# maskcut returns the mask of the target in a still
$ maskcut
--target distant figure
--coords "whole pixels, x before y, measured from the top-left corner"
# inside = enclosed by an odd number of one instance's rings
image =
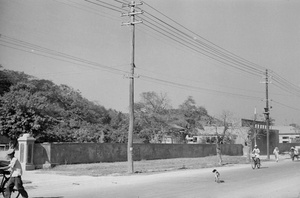
[[[276,148],[274,149],[273,153],[275,156],[276,162],[280,161],[279,160],[279,151],[278,147],[274,147]]]
[[[295,148],[294,151],[294,155],[298,155],[299,153],[298,154],[298,149]]]
[[[215,168],[212,172],[214,173],[215,177],[215,182],[220,183],[220,174]]]
[[[297,159],[299,158],[298,151],[299,150],[293,147],[291,147],[290,152],[291,150],[291,154],[290,154],[293,161],[294,161],[294,158],[298,158]]]

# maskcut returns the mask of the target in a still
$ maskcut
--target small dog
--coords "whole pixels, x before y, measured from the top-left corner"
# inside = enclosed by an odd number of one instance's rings
[[[220,183],[220,173],[215,169],[212,171],[215,175],[215,182]]]

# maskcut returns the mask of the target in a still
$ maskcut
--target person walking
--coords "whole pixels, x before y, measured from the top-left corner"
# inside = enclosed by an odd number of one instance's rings
[[[21,178],[22,174],[22,168],[20,163],[18,159],[14,156],[15,154],[15,150],[13,149],[9,149],[7,152],[7,157],[9,158],[10,162],[10,164],[9,165],[4,167],[0,167],[0,169],[6,170],[10,170],[10,177],[6,185],[5,194],[5,198],[10,198],[12,190],[14,190],[13,189],[15,185],[17,189],[22,196],[24,198],[28,198],[28,195],[26,191],[23,186],[23,183]]]
[[[278,147],[275,147],[273,153],[275,156],[276,162],[280,161],[279,160],[279,151]]]

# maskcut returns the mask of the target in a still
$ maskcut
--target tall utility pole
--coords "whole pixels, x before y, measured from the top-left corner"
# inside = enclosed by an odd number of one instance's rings
[[[127,6],[131,8],[129,13],[123,13],[122,16],[129,16],[131,21],[127,23],[123,23],[123,25],[131,25],[132,36],[131,43],[132,46],[131,51],[131,64],[129,80],[130,80],[129,87],[129,122],[128,141],[127,151],[128,169],[128,173],[134,173],[133,160],[133,138],[134,118],[134,78],[135,58],[135,24],[143,22],[141,21],[136,21],[135,19],[135,15],[138,14],[142,14],[142,12],[136,12],[135,7],[138,5],[142,5],[142,3],[135,3],[135,1],[131,1],[131,2],[127,4],[123,4],[123,6]]]
[[[266,86],[266,105],[264,114],[265,114],[266,123],[267,137],[267,159],[270,159],[269,148],[269,105],[268,90],[269,78],[268,74],[268,70],[266,68],[266,80],[265,78],[266,82],[265,80]]]
[[[256,108],[255,106],[254,113],[253,126],[252,125],[253,129],[254,141],[254,145],[258,144],[257,143],[256,130],[255,126],[256,128],[256,118],[257,120],[256,116],[257,118],[256,113]]]

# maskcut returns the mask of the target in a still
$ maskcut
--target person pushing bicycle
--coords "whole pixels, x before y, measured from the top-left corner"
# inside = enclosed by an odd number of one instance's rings
[[[21,178],[22,174],[22,168],[20,163],[18,159],[14,156],[15,152],[15,150],[13,149],[9,149],[7,152],[7,157],[9,158],[10,162],[10,164],[9,165],[4,167],[0,167],[0,169],[5,170],[10,170],[10,177],[7,183],[7,185],[5,191],[5,198],[10,198],[13,188],[15,185],[17,189],[22,196],[24,198],[28,198],[28,195],[23,186],[23,183]]]

